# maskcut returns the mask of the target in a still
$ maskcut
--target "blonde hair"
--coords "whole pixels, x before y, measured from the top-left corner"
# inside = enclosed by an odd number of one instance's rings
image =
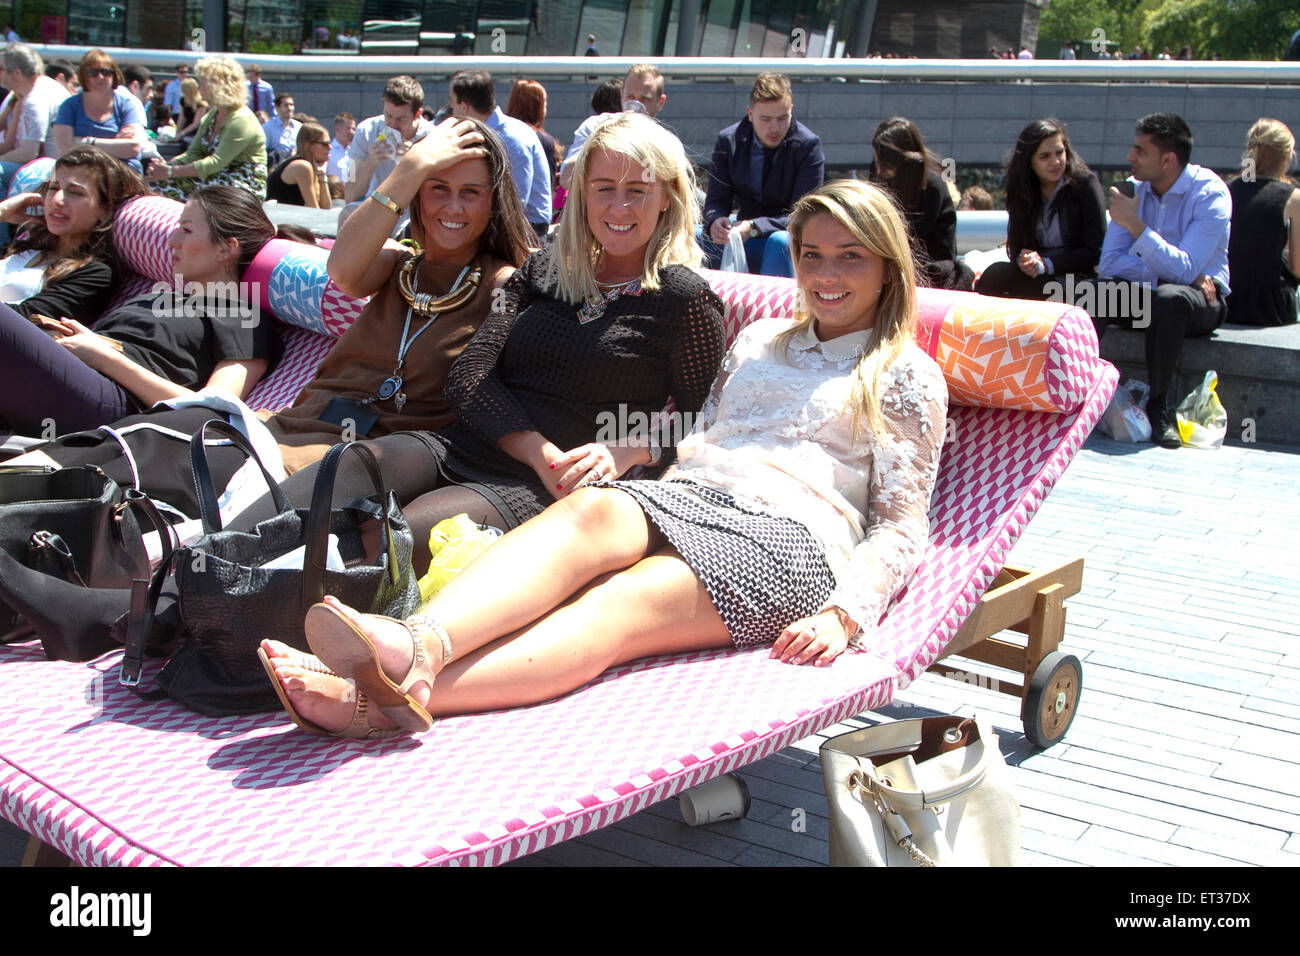
[[[195,66],[195,71],[207,87],[211,104],[217,108],[234,109],[244,105],[247,100],[244,87],[244,71],[232,56],[210,56],[199,60]]]
[[[1253,161],[1257,174],[1280,178],[1284,175],[1295,153],[1295,138],[1287,126],[1277,119],[1262,118],[1255,122],[1248,133],[1243,161]]]
[[[869,251],[883,260],[884,276],[874,324],[855,370],[856,381],[849,404],[854,414],[854,434],[856,439],[860,419],[864,417],[875,436],[885,435],[879,399],[882,375],[915,337],[917,306],[915,287],[915,265],[904,216],[892,194],[863,181],[841,180],[825,184],[794,203],[789,222],[794,263],[800,262],[804,227],[815,215],[829,214]],[[804,290],[800,286],[795,312],[799,324],[776,337],[777,346],[786,350],[794,336],[814,323]]]
[[[679,139],[654,120],[642,114],[625,112],[612,114],[596,126],[576,160],[573,183],[556,236],[544,284],[572,306],[599,300],[600,293],[596,280],[596,268],[602,250],[586,221],[587,169],[596,151],[602,150],[625,157],[629,161],[645,168],[663,188],[669,207],[660,214],[644,254],[641,284],[650,292],[659,288],[659,272],[670,265],[699,266],[702,256],[694,237],[699,218],[694,189],[694,173]]]
[[[651,80],[655,82],[655,95],[663,95],[665,88],[665,79],[657,67],[649,63],[639,63],[630,67],[625,75],[625,79],[635,77]]]
[[[187,77],[180,83],[181,97],[184,104],[192,108],[202,108],[207,106],[207,104],[200,95],[197,81],[191,77]]]
[[[761,102],[781,101],[787,98],[792,98],[792,89],[789,79],[784,75],[772,71],[758,74],[751,89],[749,100],[751,105]]]

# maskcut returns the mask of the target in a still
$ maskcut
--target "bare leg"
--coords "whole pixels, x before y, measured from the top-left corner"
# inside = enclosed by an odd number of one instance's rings
[[[466,713],[531,704],[563,695],[585,684],[616,664],[656,654],[729,646],[733,643],[701,582],[673,548],[666,547],[629,568],[600,577],[577,597],[516,634],[498,640],[452,663],[439,675],[425,708],[435,715]]]
[[[532,623],[574,595],[600,575],[629,567],[663,545],[663,538],[631,496],[614,488],[579,489],[503,537],[437,594],[424,610],[435,616],[449,632],[456,657],[463,657],[477,648]]]
[[[573,691],[617,663],[660,653],[729,646],[732,642],[701,581],[673,549],[666,547],[626,569],[603,575],[576,597],[515,634],[501,638],[446,666],[432,688],[420,683],[411,693],[431,714],[440,715],[481,711],[536,703]],[[333,686],[307,683],[288,662],[275,665],[295,706],[306,719],[329,729],[344,728],[352,715],[352,705],[333,696]],[[411,644],[405,629],[356,614],[380,650],[380,659],[389,675],[404,674],[411,663]],[[291,653],[281,644],[267,647],[273,658]],[[381,714],[372,721],[377,728],[391,725]]]

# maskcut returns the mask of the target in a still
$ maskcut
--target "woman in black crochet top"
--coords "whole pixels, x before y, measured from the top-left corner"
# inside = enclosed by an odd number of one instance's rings
[[[427,543],[428,531],[437,521],[465,511],[482,523],[510,529],[582,485],[624,474],[635,466],[664,467],[690,425],[672,427],[672,417],[640,428],[672,398],[677,420],[687,422],[702,406],[725,351],[722,302],[691,268],[699,263],[692,170],[679,139],[645,116],[614,113],[589,139],[577,161],[574,190],[553,245],[532,255],[503,288],[488,318],[450,371],[445,392],[459,419],[442,432],[404,432],[368,442],[411,519],[418,546]],[[340,470],[338,498],[370,492],[369,480],[356,458]],[[282,487],[291,502],[301,506],[309,501],[316,468],[296,472]],[[268,495],[235,519],[234,527],[249,528],[274,512]]]

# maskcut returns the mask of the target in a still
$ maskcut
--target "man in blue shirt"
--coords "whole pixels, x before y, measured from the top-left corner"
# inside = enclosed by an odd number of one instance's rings
[[[552,219],[551,175],[537,131],[527,124],[506,115],[496,103],[492,76],[487,71],[475,69],[457,73],[451,80],[450,103],[453,115],[480,120],[501,139],[507,150],[517,193],[529,222],[539,237],[545,236]]]
[[[1219,327],[1226,315],[1226,298],[1230,292],[1227,252],[1232,205],[1227,187],[1213,171],[1189,163],[1193,135],[1183,120],[1172,113],[1157,113],[1140,118],[1128,160],[1136,187],[1132,199],[1113,186],[1110,191],[1110,225],[1105,237],[1098,270],[1102,287],[1108,279],[1130,280],[1156,286],[1149,296],[1135,297],[1143,306],[1123,315],[1100,315],[1101,309],[1092,308],[1099,333],[1111,322],[1146,330],[1146,354],[1151,392],[1147,409],[1156,443],[1170,448],[1181,446],[1174,410],[1178,397],[1170,395],[1185,336],[1206,336]]]
[[[762,73],[754,81],[745,118],[719,132],[710,169],[704,211],[702,245],[712,267],[716,268],[732,231],[738,229],[745,242],[747,265],[751,273],[794,276],[787,227],[791,207],[800,198],[823,184],[825,160],[821,139],[793,117],[793,101],[789,78],[777,73]],[[729,216],[737,209],[738,220],[733,223]]]
[[[175,77],[167,83],[164,89],[164,103],[173,117],[178,117],[181,113],[181,82],[188,77],[189,65],[185,63],[177,64]]]
[[[302,126],[301,122],[294,118],[295,104],[292,94],[279,93],[274,101],[275,113],[263,126],[266,145],[268,167],[273,167],[293,154],[296,148],[297,135]]]

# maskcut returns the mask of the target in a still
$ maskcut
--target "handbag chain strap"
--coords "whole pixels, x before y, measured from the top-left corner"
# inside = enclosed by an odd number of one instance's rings
[[[886,829],[900,848],[904,850],[918,867],[936,867],[936,862],[919,848],[912,839],[911,831],[903,817],[890,808],[883,798],[875,778],[859,771],[855,771],[849,776],[848,785],[850,791],[861,790],[869,796]]]

